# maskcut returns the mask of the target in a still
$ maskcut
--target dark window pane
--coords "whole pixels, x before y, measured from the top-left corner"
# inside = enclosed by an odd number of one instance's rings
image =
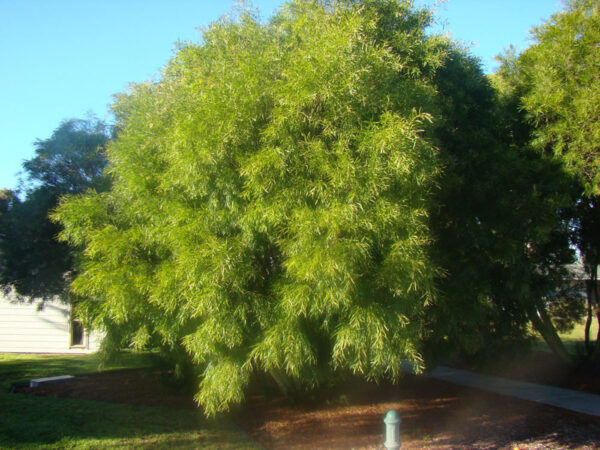
[[[71,321],[71,346],[79,346],[83,345],[84,341],[84,330],[82,324],[78,321]]]

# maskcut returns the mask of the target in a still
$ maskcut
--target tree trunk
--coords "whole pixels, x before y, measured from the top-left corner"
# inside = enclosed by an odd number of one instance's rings
[[[542,306],[532,308],[529,312],[528,315],[534,327],[541,335],[554,354],[558,356],[562,360],[567,363],[572,362],[572,357],[570,356],[545,310]]]
[[[587,313],[585,327],[585,347],[587,355],[590,356],[592,352],[592,348],[590,340],[590,332],[592,321],[593,316],[592,315],[592,300],[591,302],[592,295],[591,291],[592,285],[589,279],[586,283],[587,305]]]
[[[592,353],[591,357],[592,360],[600,365],[600,305],[599,303],[600,299],[598,289],[598,285],[597,272],[598,266],[594,264],[590,268],[590,273],[588,302],[592,307],[595,311],[596,319],[598,323],[598,330],[594,347],[593,355]]]
[[[596,342],[594,348],[593,355],[592,353],[591,359],[595,362],[598,367],[600,367],[600,309],[596,307],[596,318],[599,326],[596,338]]]

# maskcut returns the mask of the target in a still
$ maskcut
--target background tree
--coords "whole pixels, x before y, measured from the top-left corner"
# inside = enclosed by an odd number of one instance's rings
[[[499,78],[505,86],[512,85],[513,97],[519,101],[521,128],[529,127],[531,136],[528,143],[546,157],[555,159],[579,184],[573,197],[570,220],[574,231],[573,240],[581,253],[588,276],[588,316],[586,330],[586,343],[590,341],[589,332],[592,315],[599,315],[597,276],[600,250],[598,235],[599,215],[597,208],[600,191],[600,46],[600,4],[595,0],[574,0],[569,2],[564,12],[556,14],[546,23],[534,30],[534,44],[519,57],[506,62],[499,73]],[[600,357],[600,348],[597,343],[595,353]]]
[[[597,44],[600,40],[600,5],[597,0],[571,0],[564,12],[556,14],[546,23],[534,30],[534,44],[520,56],[520,68],[524,85],[523,105],[534,127],[534,139],[532,144],[541,151],[556,156],[581,182],[588,196],[600,196],[600,48]]]
[[[435,81],[439,93],[440,115],[436,122],[435,137],[444,169],[433,204],[431,225],[434,237],[436,263],[445,269],[445,276],[438,280],[440,296],[427,310],[429,353],[450,357],[457,355],[487,359],[496,357],[500,351],[517,347],[527,337],[530,321],[544,335],[555,352],[565,359],[569,357],[549,319],[545,298],[549,292],[558,289],[563,279],[564,264],[572,262],[573,253],[569,246],[568,227],[560,213],[562,208],[571,205],[568,182],[559,165],[546,160],[527,147],[530,129],[519,120],[514,97],[483,74],[478,61],[455,49],[436,74]]]
[[[574,241],[582,256],[584,269],[587,277],[586,286],[587,303],[586,308],[587,314],[585,328],[585,346],[588,353],[596,362],[600,357],[600,328],[593,344],[590,334],[592,322],[595,317],[600,326],[600,298],[598,282],[598,268],[600,264],[600,213],[599,196],[588,198],[583,196],[575,207],[574,228]]]
[[[0,282],[5,290],[12,290],[19,296],[48,298],[65,293],[66,276],[72,267],[72,252],[67,245],[56,240],[60,227],[50,221],[48,216],[62,195],[83,192],[89,189],[101,191],[108,189],[108,180],[102,173],[106,161],[103,150],[109,138],[104,124],[96,121],[70,120],[62,123],[48,139],[35,141],[35,157],[24,162],[23,167],[27,178],[23,198],[12,192],[4,191],[0,219]]]

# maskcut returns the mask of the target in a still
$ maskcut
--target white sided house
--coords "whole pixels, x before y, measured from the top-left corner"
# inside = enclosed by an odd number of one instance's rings
[[[89,333],[84,329],[79,321],[72,319],[70,305],[66,303],[56,300],[42,302],[38,300],[26,301],[20,301],[9,295],[0,294],[0,352],[39,353],[91,353],[99,350],[100,336],[96,333]]]

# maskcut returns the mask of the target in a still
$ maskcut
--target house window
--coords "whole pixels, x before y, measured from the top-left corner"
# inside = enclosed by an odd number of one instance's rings
[[[83,326],[81,322],[77,320],[72,320],[70,330],[70,342],[71,340],[70,347],[81,347],[85,346],[85,331]]]

